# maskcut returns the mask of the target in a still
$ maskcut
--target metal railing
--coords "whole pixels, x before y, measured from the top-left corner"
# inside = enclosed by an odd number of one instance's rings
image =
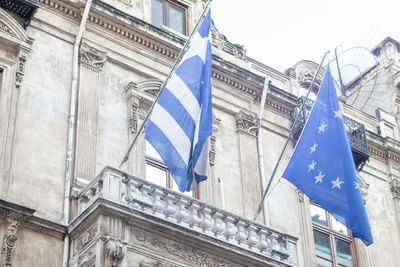
[[[355,164],[359,171],[369,158],[368,145],[367,146],[366,134],[364,125],[344,115],[343,114],[343,119],[351,149],[352,151]],[[293,136],[294,141],[297,142],[303,128],[307,119],[310,114],[314,101],[308,98],[306,103],[305,103],[303,111],[300,111],[300,106],[304,101],[306,97],[302,96],[297,99],[297,104],[295,108],[295,114],[301,113],[297,125],[294,126],[295,128]]]

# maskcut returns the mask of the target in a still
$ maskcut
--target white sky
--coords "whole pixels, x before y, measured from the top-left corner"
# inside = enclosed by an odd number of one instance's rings
[[[334,58],[334,50],[337,46],[339,54],[349,48],[356,46],[363,46],[371,49],[388,36],[400,41],[400,0],[381,0],[377,1],[361,0],[337,0],[333,1],[315,0],[278,0],[274,1],[264,0],[213,0],[211,6],[212,17],[219,32],[227,37],[230,42],[243,45],[247,51],[247,55],[273,68],[282,72],[293,66],[299,61],[305,59],[320,62],[325,51],[331,50],[330,59]],[[349,58],[351,64],[362,64],[362,56]]]

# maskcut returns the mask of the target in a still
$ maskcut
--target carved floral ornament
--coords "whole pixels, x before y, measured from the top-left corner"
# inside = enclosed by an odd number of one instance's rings
[[[94,70],[101,71],[106,61],[107,57],[105,52],[100,51],[95,48],[90,46],[86,43],[82,42],[79,53],[80,62],[84,64],[89,67],[93,68]]]
[[[400,179],[396,179],[398,178],[394,179],[390,182],[391,191],[393,195],[393,198],[400,201]]]
[[[118,267],[125,255],[125,250],[124,246],[121,241],[109,239],[106,241],[105,250],[107,260],[111,267]]]
[[[197,266],[222,267],[233,266],[231,263],[219,258],[187,246],[183,246],[179,244],[165,240],[142,233],[136,233],[136,240],[144,246],[151,249],[169,253],[171,255],[177,257]],[[162,261],[157,261],[148,263],[143,261],[140,266],[143,267],[167,267],[172,266]]]
[[[1,251],[1,261],[0,266],[12,266],[13,258],[18,238],[17,235],[19,228],[23,221],[25,221],[29,216],[29,215],[16,212],[9,211],[0,209],[1,216],[5,216],[8,223],[7,231],[3,237],[3,243]]]
[[[297,63],[295,67],[295,71],[297,79],[298,84],[301,85],[307,84],[311,84],[316,72],[318,68],[318,66],[316,63],[307,61],[302,61],[298,63]],[[318,74],[315,81],[315,85],[318,87],[320,86],[323,78],[324,73],[323,69],[321,69]]]
[[[260,127],[260,123],[259,119],[256,116],[251,114],[247,114],[241,111],[240,111],[235,116],[237,128],[238,132],[241,132],[256,136]]]
[[[211,166],[215,165],[216,146],[216,136],[219,131],[221,120],[217,118],[213,115],[213,119],[212,134],[210,138],[211,143],[210,147],[209,156],[209,161]]]

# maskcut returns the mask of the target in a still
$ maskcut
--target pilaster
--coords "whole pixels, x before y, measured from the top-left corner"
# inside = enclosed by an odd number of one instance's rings
[[[247,114],[241,111],[235,115],[238,135],[239,151],[239,157],[241,176],[243,203],[243,215],[247,218],[252,219],[261,199],[261,185],[259,175],[259,171],[257,151],[257,143],[256,136],[260,128],[260,123],[258,118],[252,114]]]
[[[96,174],[96,156],[97,134],[98,104],[99,87],[100,79],[100,74],[106,61],[106,54],[92,47],[85,43],[82,43],[80,51],[80,74],[78,98],[77,119],[76,155],[75,166],[75,177],[84,178],[82,179],[90,180],[94,178]]]
[[[298,253],[303,257],[304,266],[308,266],[312,267],[316,266],[316,262],[315,247],[314,242],[312,238],[313,236],[311,215],[310,210],[310,204],[309,199],[300,189],[296,189],[298,196],[298,201],[300,220],[299,219],[301,235],[304,238],[300,238],[302,252]]]
[[[216,172],[214,165],[215,165],[216,151],[216,143],[221,123],[221,120],[213,115],[213,119],[212,134],[210,138],[209,165],[210,163],[209,171],[209,175],[207,180],[199,185],[199,189],[200,199],[208,203],[211,203],[219,207],[222,207],[223,200],[222,199],[221,189]]]

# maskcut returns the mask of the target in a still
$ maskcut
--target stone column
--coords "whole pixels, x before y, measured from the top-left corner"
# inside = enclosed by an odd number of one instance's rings
[[[256,136],[260,128],[260,124],[259,119],[254,115],[240,112],[235,115],[238,135],[240,168],[243,200],[243,214],[246,218],[253,219],[254,216],[261,199],[262,190],[260,181],[259,172]],[[262,222],[262,216],[258,216],[260,222]]]
[[[97,134],[98,106],[98,93],[100,81],[100,74],[106,60],[106,54],[84,43],[82,43],[80,51],[80,74],[78,98],[77,119],[76,144],[75,177],[84,178],[82,179],[90,180],[94,178],[96,174],[96,156]]]

